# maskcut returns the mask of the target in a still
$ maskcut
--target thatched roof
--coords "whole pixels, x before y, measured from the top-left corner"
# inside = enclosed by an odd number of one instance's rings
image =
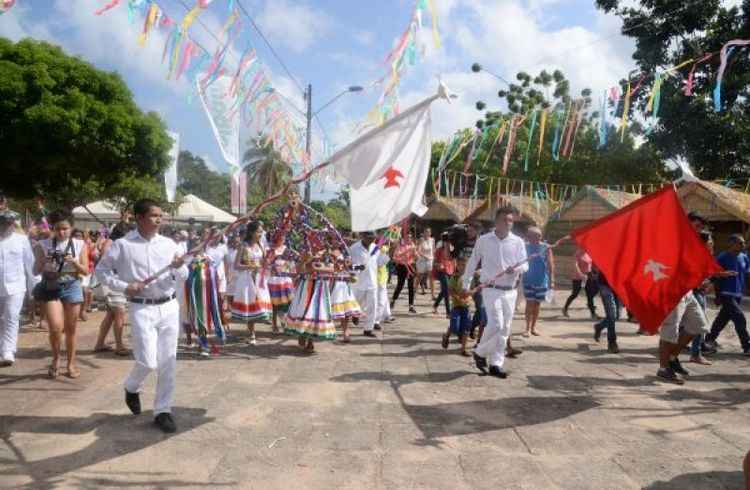
[[[487,200],[465,219],[470,220],[476,220],[488,222],[494,221],[496,212],[499,207],[510,206],[518,212],[519,216],[519,221],[540,226],[544,226],[552,210],[549,200],[537,199],[527,196],[502,195],[497,198],[490,198]]]
[[[457,223],[461,223],[478,207],[484,203],[484,199],[457,198],[441,197],[435,198],[429,205],[426,214],[421,217],[422,220],[433,221],[451,221]]]
[[[702,214],[710,221],[741,221],[750,224],[750,194],[729,188],[720,184],[706,181],[688,182],[681,185],[678,190],[678,194],[687,212],[696,211]]]
[[[588,185],[581,188],[570,200],[566,201],[563,205],[550,219],[550,221],[568,219],[571,211],[585,201],[593,201],[605,213],[615,211],[621,209],[644,196],[637,194],[611,190]],[[591,216],[592,220],[602,216]],[[596,214],[600,214],[597,210]]]

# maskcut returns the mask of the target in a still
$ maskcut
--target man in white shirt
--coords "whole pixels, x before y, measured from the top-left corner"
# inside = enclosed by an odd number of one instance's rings
[[[124,292],[130,304],[129,314],[133,340],[133,353],[136,363],[125,382],[126,404],[134,415],[142,412],[139,394],[147,375],[154,370],[157,374],[156,394],[154,402],[155,423],[163,432],[176,432],[176,427],[170,411],[174,389],[177,346],[179,327],[179,308],[175,296],[175,285],[187,278],[188,272],[178,246],[169,238],[159,235],[162,217],[162,212],[157,203],[144,198],[134,204],[137,228],[121,239],[114,242],[96,268],[96,274],[101,283],[116,291]],[[147,282],[161,271],[166,271],[151,281]]]
[[[362,316],[359,321],[363,328],[365,337],[377,337],[373,331],[376,319],[377,311],[376,295],[377,291],[377,271],[380,252],[376,250],[377,246],[373,243],[375,235],[371,232],[364,232],[360,234],[360,240],[351,246],[350,255],[354,269],[360,271],[353,286],[353,291],[362,312]]]
[[[18,218],[18,214],[7,209],[0,210],[0,367],[8,367],[13,365],[16,353],[20,314],[27,290],[34,281],[33,267],[34,257],[28,237],[15,232],[15,224]]]
[[[511,327],[517,294],[517,287],[520,275],[528,269],[526,250],[523,240],[511,232],[514,220],[512,208],[500,208],[496,214],[494,231],[481,236],[476,242],[462,279],[464,289],[468,291],[478,263],[482,263],[480,281],[483,286],[482,299],[489,319],[479,343],[474,349],[474,358],[477,368],[484,372],[489,361],[489,374],[499,378],[507,378],[507,373],[503,370],[506,343],[511,331]]]

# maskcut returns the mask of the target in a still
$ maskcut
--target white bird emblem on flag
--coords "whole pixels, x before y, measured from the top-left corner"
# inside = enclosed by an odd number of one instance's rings
[[[662,264],[651,259],[649,259],[646,264],[644,268],[644,275],[652,274],[654,282],[668,278],[670,277],[662,271],[665,269],[668,269],[668,267]]]

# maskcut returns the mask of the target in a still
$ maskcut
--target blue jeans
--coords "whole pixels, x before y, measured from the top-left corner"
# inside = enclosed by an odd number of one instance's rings
[[[715,319],[710,332],[706,337],[706,341],[711,342],[715,341],[730,320],[734,323],[735,329],[739,337],[742,348],[746,351],[750,346],[750,340],[746,325],[746,319],[740,305],[740,298],[731,296],[721,295],[721,308],[718,315]]]
[[[698,357],[701,353],[701,345],[703,344],[705,336],[703,335],[698,335],[693,338],[691,345],[691,356]],[[705,314],[707,306],[706,295],[701,291],[695,290],[693,293],[698,303],[704,312]]]
[[[608,343],[614,343],[617,339],[615,325],[619,315],[618,314],[617,300],[613,292],[609,287],[601,286],[599,291],[605,312],[605,318],[595,325],[597,329],[607,329],[607,335]]]
[[[433,305],[436,310],[441,301],[444,301],[446,311],[446,315],[451,315],[450,304],[448,286],[448,275],[444,272],[438,272],[437,276],[440,286],[440,292]]]
[[[475,306],[475,310],[474,314],[472,318],[472,330],[478,326],[482,327],[486,326],[488,320],[486,311],[483,305],[483,298],[481,292],[481,290],[473,295],[473,299]]]

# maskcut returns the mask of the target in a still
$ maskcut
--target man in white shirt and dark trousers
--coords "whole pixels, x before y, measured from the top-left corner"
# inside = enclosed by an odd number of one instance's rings
[[[377,312],[377,271],[380,254],[374,242],[374,234],[370,232],[364,232],[360,234],[360,240],[350,247],[350,256],[354,269],[360,271],[353,286],[353,291],[362,312],[362,316],[359,321],[363,328],[365,337],[376,337],[374,330]]]
[[[17,348],[20,315],[26,293],[33,283],[34,277],[33,271],[34,257],[28,237],[15,232],[15,224],[19,214],[7,209],[0,210],[0,367],[8,367],[13,365]]]
[[[177,348],[179,329],[179,307],[175,297],[175,285],[187,278],[188,272],[177,244],[169,238],[159,235],[163,212],[155,201],[144,199],[135,203],[134,208],[137,228],[121,239],[114,242],[96,268],[98,280],[113,290],[124,292],[128,299],[130,323],[132,327],[133,353],[136,363],[125,382],[126,403],[132,413],[137,415],[141,412],[140,393],[144,382],[149,373],[156,370],[157,380],[154,407],[155,424],[164,432],[176,432],[176,427],[170,411],[174,389]],[[162,270],[167,270],[150,283],[144,282]]]
[[[484,286],[481,292],[488,319],[481,341],[474,349],[473,355],[477,368],[484,373],[489,361],[489,375],[504,379],[508,375],[503,369],[507,339],[510,335],[517,294],[517,288],[520,275],[528,269],[527,256],[524,241],[519,237],[511,232],[514,220],[512,208],[502,208],[497,211],[495,218],[495,229],[491,232],[481,236],[476,243],[462,278],[463,288],[468,291],[478,263],[482,264],[480,282]]]

